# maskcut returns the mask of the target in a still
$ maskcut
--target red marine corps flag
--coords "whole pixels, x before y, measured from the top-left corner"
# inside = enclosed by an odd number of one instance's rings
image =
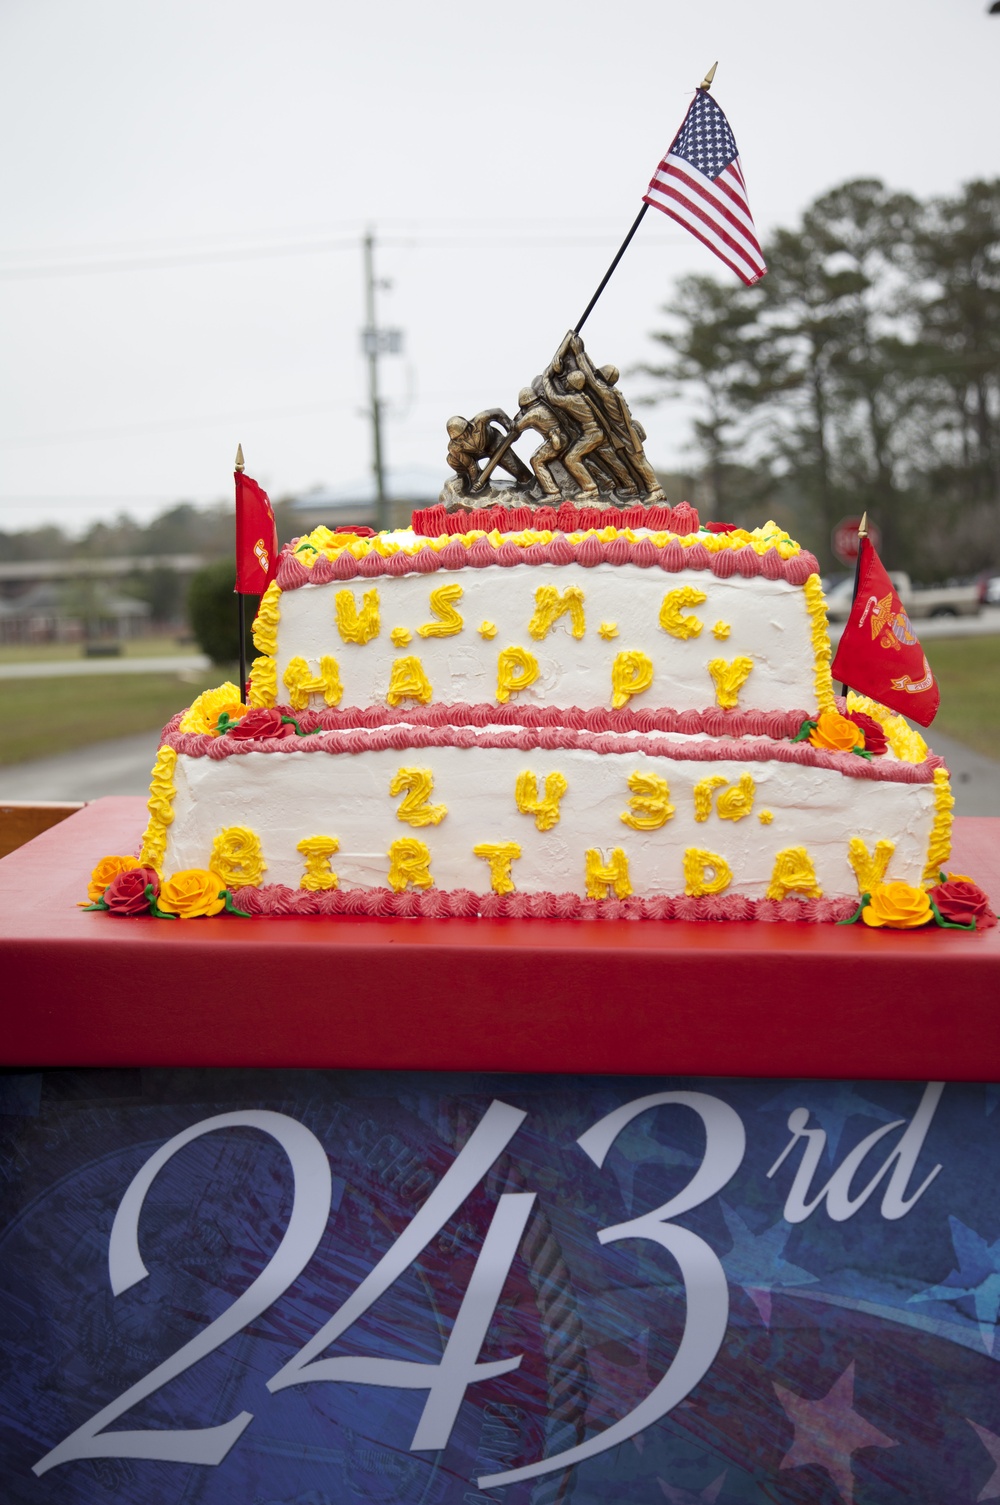
[[[238,450],[235,470],[236,504],[236,575],[235,592],[260,596],[275,576],[278,550],[276,524],[268,496],[244,471],[241,445]]]
[[[870,540],[865,535],[859,539],[860,548],[854,601],[831,668],[834,678],[925,726],[929,726],[938,709],[940,697],[936,681],[902,604]]]

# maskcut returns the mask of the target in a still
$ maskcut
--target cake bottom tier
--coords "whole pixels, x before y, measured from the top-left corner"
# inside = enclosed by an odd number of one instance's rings
[[[916,766],[885,758],[871,761],[756,736],[738,739],[582,732],[562,728],[411,726],[394,725],[255,742],[168,733],[160,753],[144,856],[165,872],[211,867],[254,914],[590,915],[597,901],[616,901],[637,918],[841,919],[854,912],[861,893],[880,881],[930,882],[947,858],[951,797],[940,759]]]

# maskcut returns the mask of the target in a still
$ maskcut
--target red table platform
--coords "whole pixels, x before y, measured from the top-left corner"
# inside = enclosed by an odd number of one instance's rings
[[[794,924],[320,919],[242,920],[226,916],[187,922],[117,918],[76,908],[93,864],[106,853],[136,851],[146,812],[141,798],[99,799],[0,862],[0,969],[6,1001],[1,1059],[8,1066],[269,1066],[1000,1081],[1000,928],[974,933],[933,928],[907,933],[843,926]],[[951,869],[970,874],[1000,902],[1000,819],[957,819]]]

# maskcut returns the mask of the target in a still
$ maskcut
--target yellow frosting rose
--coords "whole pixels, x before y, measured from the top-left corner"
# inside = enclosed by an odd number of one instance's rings
[[[864,746],[864,734],[859,726],[835,710],[828,710],[820,713],[816,725],[810,733],[809,742],[820,749],[838,752],[850,752],[855,748]]]
[[[925,890],[900,881],[896,881],[874,886],[871,892],[871,900],[861,913],[864,923],[872,927],[913,928],[923,925],[933,917],[929,896]]]
[[[185,733],[205,733],[214,734],[220,715],[225,711],[232,722],[246,715],[248,708],[242,703],[238,688],[229,681],[216,688],[207,690],[196,698],[181,720],[179,730]]]
[[[213,871],[192,869],[181,871],[164,880],[157,898],[157,907],[166,913],[174,914],[183,919],[218,914],[225,907],[225,882],[219,874]]]
[[[88,886],[88,901],[95,904],[102,896],[105,889],[119,873],[136,868],[141,865],[138,859],[132,856],[109,855],[102,858],[93,869]]]

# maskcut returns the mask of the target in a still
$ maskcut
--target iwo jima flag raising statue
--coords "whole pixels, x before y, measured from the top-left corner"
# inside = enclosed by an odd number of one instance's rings
[[[645,434],[617,387],[618,369],[609,363],[596,368],[585,351],[579,333],[651,204],[670,216],[704,243],[749,286],[761,278],[766,270],[751,216],[735,141],[725,115],[709,94],[715,64],[699,87],[672,145],[657,168],[634,223],[575,328],[566,335],[545,372],[519,393],[517,411],[512,418],[501,408],[488,409],[469,419],[456,415],[448,419],[448,463],[455,475],[446,482],[440,499],[449,510],[470,510],[488,504],[531,505],[567,500],[579,507],[648,505],[666,500],[644,450]],[[543,440],[530,456],[530,470],[513,446],[529,428]],[[498,485],[492,478],[499,469],[511,479]]]

